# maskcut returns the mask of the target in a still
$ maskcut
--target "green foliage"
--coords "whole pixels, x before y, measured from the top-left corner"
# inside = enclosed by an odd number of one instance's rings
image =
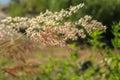
[[[119,13],[120,15],[120,11],[119,8],[120,10],[119,4],[120,6],[120,0],[99,0],[101,1],[97,0],[85,0],[86,8],[85,6],[85,10],[84,8],[82,13],[87,14],[93,16],[93,18],[94,18],[102,22],[108,26],[110,27],[111,24],[112,26],[112,22],[115,21],[119,21],[120,17]]]
[[[112,43],[115,49],[116,48],[120,48],[120,23],[116,24],[115,23],[112,27],[112,32],[114,36],[113,40],[112,38]]]
[[[104,46],[105,44],[106,43],[100,41],[103,39],[102,33],[103,35],[103,31],[99,30],[95,30],[88,36],[90,36],[90,40],[89,38],[88,41],[94,48],[94,49],[98,47],[100,48]]]
[[[69,3],[69,0],[59,0],[61,1],[55,0],[21,0],[16,2],[15,0],[12,0],[8,8],[9,8],[9,15],[14,16],[20,16],[31,15],[35,15],[40,13],[41,12],[47,11],[45,10],[48,9],[51,11],[56,12],[54,11],[59,11],[63,8],[67,8],[71,5],[67,4]]]
[[[12,3],[12,1],[8,8],[9,9],[9,13],[8,14],[12,16],[24,16],[26,12],[25,13],[24,4],[18,3],[16,2]]]

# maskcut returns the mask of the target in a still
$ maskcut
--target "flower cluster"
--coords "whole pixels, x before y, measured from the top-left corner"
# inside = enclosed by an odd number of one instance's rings
[[[75,22],[65,21],[64,20],[65,17],[69,17],[74,13],[75,13],[81,8],[85,5],[84,4],[80,4],[76,6],[72,6],[67,10],[62,9],[60,12],[54,12],[48,11],[47,9],[45,13],[40,13],[40,15],[31,18],[25,17],[17,17],[11,18],[13,17],[7,17],[7,18],[0,21],[0,24],[5,26],[1,27],[0,28],[0,40],[5,39],[7,39],[4,37],[8,37],[6,35],[9,35],[11,39],[12,38],[16,37],[13,35],[17,35],[18,37],[18,34],[21,28],[25,29],[26,36],[35,42],[38,42],[55,46],[56,45],[65,45],[67,40],[77,40],[78,37],[84,38],[86,37],[86,33],[89,34],[93,31],[91,30],[101,29],[99,30],[104,30],[107,28],[104,26],[99,22],[95,20],[91,20],[93,19],[89,16],[86,16],[82,18]],[[5,35],[3,35],[4,33]],[[5,28],[7,29],[4,29]]]
[[[99,30],[104,30],[105,31],[106,30],[106,26],[103,26],[102,23],[101,23],[96,20],[92,20],[92,17],[87,15],[77,21],[76,24],[76,25],[80,25],[84,27],[87,33],[90,33],[88,34],[92,33],[92,30],[101,29]]]
[[[11,28],[11,26],[7,26],[7,27],[3,24],[1,24],[0,27],[0,40],[9,40],[13,38],[17,38],[16,37],[21,35],[18,33],[18,32]]]

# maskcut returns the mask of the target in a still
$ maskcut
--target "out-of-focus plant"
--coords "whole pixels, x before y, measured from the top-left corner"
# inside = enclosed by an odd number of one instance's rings
[[[103,31],[99,30],[95,30],[89,35],[91,39],[88,40],[88,41],[93,47],[95,49],[99,47],[100,48],[102,48],[105,44],[106,43],[100,41],[103,39],[102,33],[103,35]]]
[[[24,16],[26,12],[24,8],[24,3],[21,3],[20,0],[11,0],[11,1],[8,7],[8,15],[13,16]]]
[[[94,33],[90,34],[90,40],[88,40],[92,46],[94,51],[99,52],[102,57],[102,64],[104,64],[104,68],[99,70],[99,71],[101,75],[101,70],[104,70],[102,71],[104,75],[104,79],[106,80],[110,79],[108,80],[116,79],[114,80],[119,80],[120,78],[118,75],[119,73],[120,67],[119,62],[120,60],[119,55],[120,57],[119,52],[119,32],[120,34],[119,30],[120,32],[119,22],[118,24],[114,24],[112,28],[112,32],[114,35],[114,37],[111,42],[112,42],[112,44],[114,48],[111,49],[107,44],[106,46],[106,43],[101,41],[102,38],[103,40],[103,37],[101,35],[103,32],[104,31],[96,30],[92,32]],[[101,76],[103,76],[102,74]],[[107,69],[104,69],[105,68]]]
[[[115,23],[112,27],[112,32],[114,36],[114,38],[112,40],[113,47],[116,48],[114,49],[120,48],[120,23],[116,24]]]
[[[61,0],[59,1],[55,0],[49,1],[51,0],[16,0],[18,1],[14,0],[11,0],[11,1],[8,8],[9,15],[14,16],[19,16],[32,15],[30,16],[34,15],[38,14],[37,15],[41,12],[47,11],[45,10],[47,9],[54,12],[56,11],[60,11],[62,8],[66,8],[70,7],[71,3],[71,1],[69,0]]]
[[[84,3],[86,4],[85,9],[83,9],[81,13],[88,14],[92,16],[94,16],[92,17],[98,20],[98,21],[102,21],[101,22],[109,27],[112,25],[113,21],[119,21],[120,17],[119,13],[120,14],[119,8],[120,9],[119,7],[120,3],[120,1],[118,0],[100,0],[102,1],[96,0],[85,0]]]

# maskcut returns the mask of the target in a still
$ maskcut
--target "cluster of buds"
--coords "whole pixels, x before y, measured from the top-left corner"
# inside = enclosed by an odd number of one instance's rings
[[[13,17],[8,17],[0,21],[0,24],[5,26],[1,27],[0,28],[0,40],[6,39],[7,36],[6,36],[2,34],[10,35],[10,38],[14,38],[15,36],[13,35],[18,35],[21,28],[25,29],[26,37],[31,38],[29,39],[35,41],[33,42],[38,42],[54,46],[58,45],[62,46],[65,45],[67,40],[77,40],[78,38],[79,37],[84,38],[86,37],[86,33],[89,34],[93,31],[91,30],[101,29],[99,30],[104,30],[107,28],[104,26],[99,22],[95,20],[91,20],[93,19],[89,16],[86,16],[74,22],[66,21],[64,21],[65,16],[66,17],[70,17],[73,13],[75,13],[81,8],[85,5],[84,4],[80,4],[76,6],[72,6],[67,10],[62,9],[60,12],[54,12],[48,11],[47,9],[45,13],[40,13],[40,15],[31,18],[25,17],[17,17],[11,18]],[[3,29],[3,27],[6,28],[6,29]],[[79,26],[80,28],[76,27]],[[7,28],[9,30],[6,30]]]

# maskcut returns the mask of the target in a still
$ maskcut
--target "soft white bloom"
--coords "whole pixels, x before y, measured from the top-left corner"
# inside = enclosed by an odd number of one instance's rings
[[[45,13],[41,13],[37,16],[31,18],[25,17],[17,17],[11,18],[13,17],[7,17],[7,18],[0,21],[0,40],[2,40],[14,38],[20,34],[20,29],[25,29],[26,37],[27,37],[32,40],[36,42],[39,42],[44,44],[53,45],[65,45],[67,40],[76,40],[79,38],[77,37],[85,38],[86,36],[86,35],[83,29],[76,28],[76,26],[78,26],[84,28],[89,35],[91,33],[93,29],[97,29],[104,30],[107,28],[104,26],[99,22],[95,20],[92,20],[92,17],[87,15],[81,18],[77,21],[73,22],[64,21],[62,20],[66,17],[70,17],[73,13],[75,13],[81,8],[85,5],[84,4],[80,4],[76,6],[72,6],[67,10],[62,9],[60,12],[54,12],[54,13],[48,10],[47,9]]]

